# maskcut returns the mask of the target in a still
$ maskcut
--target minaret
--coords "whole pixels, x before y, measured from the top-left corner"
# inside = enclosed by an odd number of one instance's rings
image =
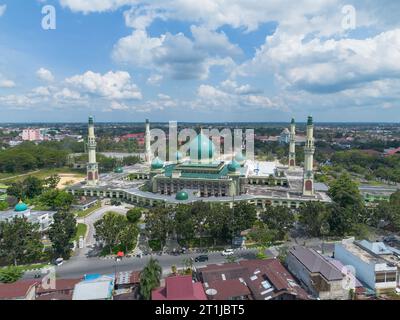
[[[145,128],[145,154],[146,162],[149,164],[151,164],[152,159],[151,158],[151,139],[150,128],[150,124],[148,119],[146,119]]]
[[[314,144],[313,129],[314,131],[313,119],[310,115],[307,122],[307,135],[306,142],[304,150],[305,157],[304,166],[304,172],[303,191],[303,195],[310,196],[314,195],[314,183],[313,162],[313,158],[315,150]]]
[[[290,136],[289,155],[289,169],[291,169],[295,168],[296,164],[296,159],[295,161],[296,156],[295,151],[296,138],[295,125],[296,127],[294,118],[291,120],[290,131]]]
[[[96,141],[94,129],[94,121],[92,116],[89,117],[88,128],[88,153],[87,176],[87,184],[92,186],[97,185],[98,181],[99,181],[98,164],[96,161]]]

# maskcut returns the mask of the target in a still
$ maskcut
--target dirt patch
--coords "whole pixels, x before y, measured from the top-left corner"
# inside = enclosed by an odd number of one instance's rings
[[[79,183],[85,180],[85,177],[81,176],[83,175],[73,174],[58,174],[59,178],[60,176],[60,181],[58,185],[57,186],[58,189],[63,189],[68,186]]]

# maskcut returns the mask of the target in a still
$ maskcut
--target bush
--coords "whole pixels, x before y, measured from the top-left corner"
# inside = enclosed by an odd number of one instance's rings
[[[139,208],[131,208],[127,213],[127,218],[130,223],[134,224],[138,222],[142,216],[142,210]]]
[[[15,267],[9,267],[1,269],[0,270],[0,282],[3,283],[13,283],[19,280],[22,276],[24,272],[19,268]]]

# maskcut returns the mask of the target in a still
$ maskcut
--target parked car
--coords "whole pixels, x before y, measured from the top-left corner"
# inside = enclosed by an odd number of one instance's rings
[[[222,253],[223,256],[229,256],[234,255],[234,250],[232,249],[225,249]]]
[[[54,265],[59,266],[61,266],[63,264],[64,260],[63,258],[59,258],[54,261]]]
[[[197,256],[194,260],[196,262],[204,262],[209,260],[209,259],[207,255],[199,255],[201,256]]]

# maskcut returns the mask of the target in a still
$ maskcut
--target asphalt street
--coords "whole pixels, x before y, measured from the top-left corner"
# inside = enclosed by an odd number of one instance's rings
[[[124,206],[105,206],[94,212],[89,216],[79,221],[88,224],[88,232],[85,241],[85,247],[77,250],[72,258],[60,266],[56,266],[56,274],[57,278],[80,278],[87,274],[91,274],[95,273],[102,274],[111,274],[116,272],[133,271],[139,271],[143,269],[150,259],[152,257],[158,260],[165,274],[170,272],[173,265],[178,268],[183,268],[185,259],[197,257],[201,253],[195,253],[175,255],[164,254],[160,255],[155,254],[141,257],[143,258],[133,257],[126,257],[117,263],[114,258],[102,258],[95,256],[89,256],[95,243],[94,232],[94,223],[102,217],[107,211],[113,211],[122,214],[126,214],[127,210]],[[321,239],[296,239],[285,244],[289,247],[296,244],[305,245],[322,252]],[[215,264],[227,262],[226,257],[222,256],[221,252],[207,253],[209,259],[208,262],[194,263],[194,266],[198,268],[210,264]],[[234,254],[238,260],[243,259],[254,259],[257,253],[257,249],[237,249]],[[330,243],[324,243],[324,253],[329,255],[333,252],[334,244]],[[34,278],[40,271],[32,271],[25,274],[24,279]],[[277,256],[277,249],[271,248],[265,252],[270,256]]]

